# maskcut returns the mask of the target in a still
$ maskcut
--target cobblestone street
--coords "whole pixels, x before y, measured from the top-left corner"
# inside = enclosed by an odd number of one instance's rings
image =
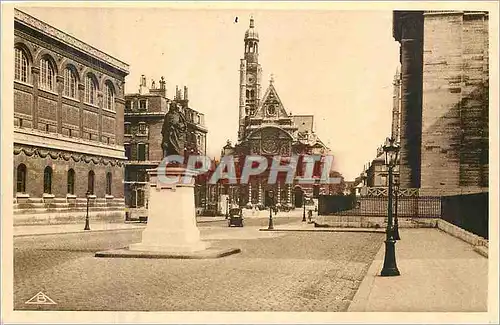
[[[325,233],[299,232],[281,233],[259,232],[257,225],[240,228],[227,228],[224,222],[201,226],[202,237],[212,242],[213,246],[234,247],[241,248],[241,253],[228,257],[209,260],[142,259],[98,258],[93,257],[94,251],[123,247],[131,243],[140,241],[141,231],[137,229],[120,231],[23,237],[15,239],[14,280],[14,309],[80,310],[179,311],[346,311],[369,266],[383,241],[383,234],[367,233]],[[55,301],[57,305],[26,305],[26,301],[41,291]]]

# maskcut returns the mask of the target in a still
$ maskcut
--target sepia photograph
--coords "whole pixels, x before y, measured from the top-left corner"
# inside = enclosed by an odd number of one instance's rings
[[[231,323],[498,323],[498,2],[395,3],[333,2],[95,2],[86,3],[2,2],[2,323]]]

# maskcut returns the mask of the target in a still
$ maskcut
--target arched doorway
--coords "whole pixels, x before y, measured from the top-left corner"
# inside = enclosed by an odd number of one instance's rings
[[[301,187],[297,186],[294,190],[294,198],[295,196],[294,204],[297,209],[298,208],[302,207],[303,201],[304,193]]]

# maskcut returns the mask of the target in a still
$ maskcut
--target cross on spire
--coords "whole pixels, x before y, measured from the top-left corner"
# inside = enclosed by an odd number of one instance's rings
[[[273,84],[274,82],[274,74],[271,73],[270,78],[270,84]]]

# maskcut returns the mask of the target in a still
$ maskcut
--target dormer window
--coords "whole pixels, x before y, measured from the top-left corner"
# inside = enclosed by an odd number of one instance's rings
[[[144,100],[140,100],[139,103],[139,109],[143,110],[147,110],[147,105],[148,107],[147,103],[148,104],[146,99],[142,99]]]

